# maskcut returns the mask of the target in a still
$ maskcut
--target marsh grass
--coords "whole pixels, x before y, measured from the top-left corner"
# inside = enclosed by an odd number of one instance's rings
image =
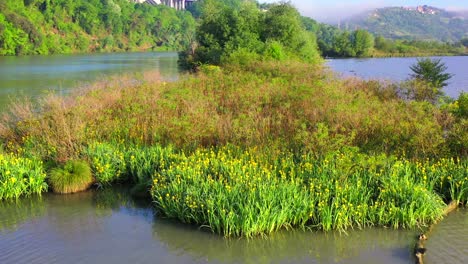
[[[95,142],[91,142],[86,148],[84,152],[90,163],[91,168],[98,187],[103,187],[119,181],[121,182],[127,179],[126,171],[127,163],[124,153],[126,149],[118,144]]]
[[[46,175],[44,170],[42,161],[35,159],[22,157],[14,154],[0,153],[0,200],[7,199],[16,199],[23,195],[40,194],[48,189],[45,181]]]
[[[318,156],[347,147],[359,147],[363,152],[392,154],[418,158],[446,156],[456,145],[449,142],[455,137],[446,137],[451,128],[460,128],[453,117],[435,106],[427,103],[404,100],[399,97],[398,86],[376,82],[351,79],[340,80],[321,66],[288,61],[280,62],[255,62],[242,67],[230,66],[214,72],[200,73],[196,76],[183,76],[180,81],[168,83],[145,74],[97,84],[83,92],[66,98],[50,96],[43,100],[37,113],[30,105],[11,107],[10,113],[4,115],[0,131],[0,136],[4,142],[13,142],[13,146],[21,146],[45,160],[54,160],[62,163],[67,160],[79,158],[82,150],[92,142],[123,142],[127,144],[162,145],[172,145],[178,149],[193,151],[197,148],[232,144],[243,147],[264,147],[274,145],[299,152],[314,152]]]
[[[337,230],[344,231],[350,228],[372,226],[401,227],[412,228],[426,226],[442,218],[445,204],[438,192],[442,191],[450,193],[452,184],[468,186],[465,182],[453,182],[451,177],[449,186],[436,189],[435,185],[447,180],[443,169],[449,168],[458,174],[464,174],[467,169],[467,163],[457,163],[452,160],[443,160],[438,163],[415,163],[408,160],[399,160],[389,159],[386,164],[375,162],[373,157],[349,151],[332,154],[318,160],[312,155],[296,156],[292,153],[280,153],[275,159],[256,150],[244,150],[234,147],[225,147],[220,149],[197,150],[190,155],[181,157],[177,163],[173,163],[167,168],[155,173],[151,194],[157,206],[166,216],[179,219],[183,222],[210,228],[213,232],[229,236],[252,236],[268,234],[282,228],[312,228],[322,230]],[[353,160],[361,160],[363,164],[372,164],[365,167],[346,165]],[[468,197],[466,190],[456,194],[465,202]],[[430,182],[425,173],[430,167],[433,173]]]
[[[57,193],[65,194],[79,192],[87,189],[91,186],[94,181],[91,171],[91,169],[87,162],[75,160],[71,160],[66,163],[63,167],[57,168],[52,169],[49,174],[49,182],[53,191]]]

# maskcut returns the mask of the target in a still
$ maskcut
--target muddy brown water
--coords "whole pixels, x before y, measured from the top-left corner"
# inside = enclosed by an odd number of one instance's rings
[[[100,191],[90,191],[78,194],[61,196],[52,194],[45,194],[41,197],[22,198],[15,202],[0,202],[0,264],[51,263],[243,263],[374,263],[385,264],[414,263],[412,256],[412,249],[418,230],[397,230],[378,228],[371,228],[363,230],[351,230],[344,234],[329,232],[287,230],[275,233],[267,238],[243,239],[226,239],[214,234],[158,216],[152,208],[151,203],[133,200],[125,189],[117,188]],[[450,215],[433,229],[426,244],[428,251],[425,263],[452,264],[465,263],[468,258],[468,211],[459,210]]]

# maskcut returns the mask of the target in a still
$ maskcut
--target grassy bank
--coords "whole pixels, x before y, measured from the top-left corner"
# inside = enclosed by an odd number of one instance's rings
[[[182,76],[178,82],[167,83],[150,73],[100,82],[70,97],[48,96],[36,106],[27,103],[13,105],[2,118],[0,133],[4,152],[14,152],[15,157],[41,161],[48,174],[70,161],[81,160],[89,164],[96,184],[104,187],[116,182],[131,182],[139,186],[136,191],[149,191],[157,207],[164,215],[204,227],[227,236],[251,236],[269,233],[282,228],[313,228],[325,230],[370,226],[413,227],[427,225],[442,218],[445,204],[453,200],[466,203],[468,196],[468,181],[466,110],[463,101],[447,104],[442,107],[426,102],[407,100],[399,85],[352,79],[339,79],[319,65],[290,62],[256,62],[242,67],[208,68],[194,76]],[[1,184],[13,180],[1,169],[0,174]],[[4,195],[2,199],[16,196]]]

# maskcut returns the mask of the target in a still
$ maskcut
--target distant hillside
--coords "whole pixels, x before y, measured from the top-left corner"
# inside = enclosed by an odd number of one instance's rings
[[[353,17],[341,24],[351,30],[358,28],[365,29],[377,35],[381,35],[387,38],[396,39],[423,40],[436,40],[454,42],[458,41],[464,37],[468,37],[468,16],[467,12],[453,12],[429,6],[420,6],[416,7],[390,7],[378,9]]]

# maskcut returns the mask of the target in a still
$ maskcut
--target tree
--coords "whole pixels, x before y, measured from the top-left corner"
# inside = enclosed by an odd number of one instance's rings
[[[421,80],[433,85],[434,88],[440,89],[448,85],[447,81],[454,75],[446,73],[447,67],[440,59],[435,59],[426,58],[422,59],[418,59],[416,64],[409,67],[414,72],[411,75],[414,79]]]
[[[423,59],[418,59],[417,63],[409,67],[414,73],[410,75],[413,79],[405,83],[402,88],[408,99],[411,99],[419,101],[427,101],[432,103],[436,103],[438,99],[444,94],[442,90],[443,87],[447,86],[447,82],[452,76],[451,74],[444,72],[448,69],[440,59],[434,59],[427,58]]]
[[[319,60],[319,56],[314,34],[305,30],[301,21],[299,13],[294,7],[287,3],[273,4],[267,11],[263,12],[259,9],[254,1],[248,1],[232,0],[227,2],[219,0],[203,0],[201,4],[201,14],[198,28],[196,34],[196,42],[185,51],[180,53],[179,63],[183,68],[195,69],[204,64],[211,64],[218,65],[231,63],[242,65],[258,59],[268,59],[281,60],[285,58],[297,59],[306,62],[314,63]]]
[[[365,57],[370,55],[374,46],[374,38],[369,32],[365,30],[360,29],[353,32],[353,42],[354,50],[357,56],[360,57]]]

